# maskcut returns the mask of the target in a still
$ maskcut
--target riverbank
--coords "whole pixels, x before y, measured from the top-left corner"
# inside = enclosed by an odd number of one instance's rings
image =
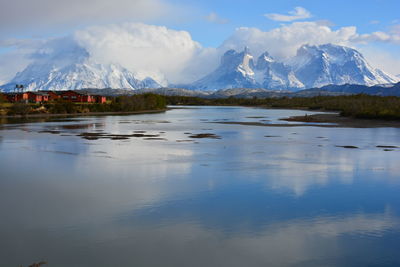
[[[6,120],[23,119],[25,120],[43,118],[62,117],[93,116],[120,115],[140,114],[147,113],[162,112],[167,109],[165,98],[163,96],[151,94],[142,94],[144,95],[125,96],[121,96],[113,98],[107,100],[107,103],[84,103],[68,101],[61,99],[54,101],[43,103],[3,103],[0,107],[0,119]]]
[[[386,97],[366,95],[361,95],[339,96],[319,96],[307,98],[308,97],[280,98],[232,98],[209,99],[194,97],[166,96],[167,104],[172,105],[181,105],[234,106],[241,106],[265,108],[290,109],[296,109],[314,111],[327,111],[338,112],[342,116],[363,119],[388,120],[396,120],[400,121],[400,97]]]
[[[135,111],[125,112],[91,112],[85,113],[53,114],[38,114],[16,115],[0,115],[0,124],[11,123],[16,121],[18,122],[22,120],[34,121],[37,119],[45,119],[68,118],[78,117],[93,116],[98,116],[121,115],[132,115],[160,113],[166,112],[169,108],[164,108],[166,109],[148,110]]]
[[[64,114],[66,113],[52,114],[44,113],[40,114],[36,114],[16,115],[0,115],[0,118],[32,118],[53,117],[66,117],[87,116],[91,116],[112,115],[127,115],[138,114],[159,113],[164,112],[168,110],[169,109],[161,109],[157,110],[143,110],[139,111],[121,112],[98,112],[76,113],[70,113]]]
[[[341,116],[340,114],[328,113],[322,114],[315,114],[311,115],[297,116],[286,118],[281,119],[282,121],[295,122],[303,122],[308,123],[305,125],[315,124],[319,124],[323,123],[323,125],[317,125],[315,126],[328,127],[340,127],[363,128],[374,128],[389,127],[400,128],[400,121],[396,120],[371,119],[366,119],[350,117]]]
[[[251,126],[276,127],[304,127],[308,126],[330,128],[386,128],[384,127],[393,128],[400,128],[400,121],[387,120],[367,119],[362,119],[351,117],[344,117],[339,114],[335,113],[326,113],[322,114],[317,114],[300,116],[296,116],[285,118],[281,118],[280,121],[295,122],[299,123],[273,123],[251,122],[230,121],[226,122],[215,122],[221,124],[231,124]]]
[[[346,117],[342,116],[338,113],[324,113],[309,115],[307,114],[307,110],[291,108],[292,109],[305,111],[305,116],[296,116],[279,119],[282,121],[291,122],[299,122],[297,123],[274,123],[252,122],[231,121],[219,122],[215,122],[221,124],[232,124],[252,126],[277,127],[300,127],[309,126],[331,128],[341,127],[346,128],[381,128],[385,127],[400,128],[400,121],[394,120],[372,119],[365,119],[350,117]],[[124,112],[96,112],[60,114],[38,114],[16,115],[0,115],[0,124],[18,122],[22,120],[27,121],[34,121],[37,119],[44,119],[67,118],[91,116],[127,115],[162,113],[172,109],[182,109],[185,107],[176,107],[153,110],[147,110]],[[284,108],[275,108],[255,107],[253,108],[272,109],[280,110]]]

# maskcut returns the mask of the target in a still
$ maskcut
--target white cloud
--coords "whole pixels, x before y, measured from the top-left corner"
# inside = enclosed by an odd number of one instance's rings
[[[358,49],[365,57],[370,63],[373,66],[380,69],[392,74],[400,74],[400,48],[397,49],[398,53],[390,53],[384,50],[377,47],[367,46],[359,46]]]
[[[361,43],[380,42],[392,43],[396,44],[400,44],[400,35],[387,33],[378,31],[379,32],[375,32],[368,34],[363,34],[355,36],[353,40],[355,42]]]
[[[279,14],[275,13],[265,14],[266,17],[272,20],[277,21],[288,22],[298,20],[306,19],[312,17],[311,13],[309,11],[302,7],[294,7],[296,8],[292,11],[288,12],[289,14],[290,15]]]
[[[7,48],[9,52],[0,54],[0,84],[3,84],[9,81],[18,72],[22,70],[32,61],[31,56],[41,47],[45,44],[45,40],[35,39],[21,39],[12,38],[8,39],[4,39],[0,40],[0,48]]]
[[[229,20],[221,17],[217,14],[215,12],[211,12],[210,14],[206,16],[206,20],[209,22],[219,24],[225,24],[229,23]]]
[[[352,38],[357,36],[356,27],[342,27],[335,31],[329,27],[316,22],[296,22],[291,24],[282,26],[269,31],[263,31],[257,28],[248,28],[244,27],[236,29],[233,35],[224,42],[222,46],[223,49],[233,49],[242,50],[245,45],[249,46],[252,52],[257,55],[267,51],[277,58],[282,59],[290,57],[296,54],[297,49],[302,45],[306,44],[315,45],[328,43],[332,43],[344,45],[349,45]]]
[[[116,63],[132,71],[140,78],[150,76],[161,82],[166,80],[170,83],[184,83],[191,82],[202,77],[215,69],[219,62],[221,55],[229,49],[240,51],[247,45],[256,57],[267,50],[275,59],[284,60],[295,55],[298,48],[305,44],[316,45],[330,43],[359,48],[366,54],[366,58],[371,61],[372,65],[380,68],[389,73],[396,74],[400,73],[400,61],[398,56],[383,50],[377,44],[373,50],[369,49],[376,43],[388,43],[392,45],[399,44],[399,26],[395,24],[389,32],[376,32],[368,34],[359,34],[356,27],[352,26],[334,29],[325,22],[318,21],[314,22],[296,22],[278,27],[269,31],[263,31],[257,28],[238,28],[219,48],[204,48],[198,42],[194,41],[188,32],[169,29],[165,27],[136,23],[130,23],[91,27],[77,31],[72,36],[65,39],[54,39],[46,43],[45,48],[61,52],[68,48],[72,43],[77,43],[88,51],[93,59],[101,63]],[[30,40],[8,39],[0,41],[0,47],[8,47],[13,50],[0,56],[0,80],[4,81],[9,79],[30,62],[38,47],[43,47],[44,40]]]
[[[182,82],[186,66],[190,63],[197,63],[192,60],[199,57],[203,52],[200,44],[192,40],[191,36],[188,32],[172,30],[161,26],[155,26],[138,23],[128,23],[120,25],[115,25],[92,27],[76,32],[74,36],[75,40],[91,54],[92,58],[101,63],[117,63],[127,68],[137,74],[139,78],[143,78],[147,76],[152,76],[162,80],[164,75],[169,82]]]
[[[169,82],[177,83],[191,82],[211,72],[218,64],[220,55],[229,49],[241,50],[248,45],[256,57],[266,51],[279,60],[283,60],[296,54],[298,48],[305,44],[315,45],[331,43],[353,47],[370,42],[396,43],[400,35],[395,35],[395,27],[388,33],[374,33],[361,35],[357,33],[357,28],[353,26],[339,28],[334,31],[327,23],[315,22],[296,22],[267,31],[263,31],[256,28],[239,28],[218,48],[205,48],[193,40],[188,32],[172,30],[165,27],[134,23],[93,27],[76,32],[75,37],[79,44],[88,50],[94,58],[101,62],[113,62],[118,63],[143,77],[149,75],[160,78],[163,74]],[[382,68],[386,71],[393,73],[393,63],[391,68]]]
[[[257,28],[251,28],[243,27],[236,29],[232,36],[225,41],[220,48],[222,50],[233,49],[242,51],[245,46],[249,47],[253,54],[257,56],[267,51],[274,57],[280,60],[284,60],[295,55],[299,47],[305,44],[316,45],[330,43],[354,47],[359,47],[359,45],[365,45],[362,47],[367,47],[372,43],[387,43],[396,45],[400,43],[400,35],[397,31],[399,30],[395,24],[389,32],[376,32],[368,34],[358,34],[356,26],[342,27],[334,30],[325,23],[317,22],[296,22],[273,29],[269,31],[263,31]],[[386,58],[382,63],[372,66],[378,66],[385,71],[393,74],[400,73],[400,64],[397,60],[398,56],[392,56],[393,60],[390,60],[390,54],[381,49],[375,48],[374,50],[379,56],[374,58]],[[371,58],[371,63],[378,63],[378,61],[373,59],[372,56],[367,56],[367,60]]]
[[[400,24],[395,24],[397,25],[393,25],[390,30],[390,33],[395,35],[400,36]]]
[[[57,64],[67,64],[69,56],[64,55],[74,53],[78,46],[83,48],[89,53],[92,60],[98,63],[111,63],[121,65],[134,73],[139,78],[151,77],[164,84],[169,83],[186,83],[200,78],[210,72],[210,66],[218,65],[219,57],[215,48],[204,48],[198,43],[193,40],[188,32],[174,30],[161,26],[156,26],[139,23],[126,23],[92,27],[77,31],[71,36],[41,40],[6,39],[0,41],[0,47],[8,47],[13,50],[6,53],[0,54],[0,79],[1,85],[11,79],[16,73],[24,68],[34,59],[41,59],[50,57],[54,60],[58,59]]]

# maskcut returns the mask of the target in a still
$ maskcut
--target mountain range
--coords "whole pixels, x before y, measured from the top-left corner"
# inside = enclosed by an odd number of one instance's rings
[[[225,53],[218,68],[207,76],[187,86],[188,88],[200,90],[210,90],[234,88],[263,88],[275,90],[286,90],[297,91],[303,89],[314,88],[332,84],[336,85],[349,84],[355,84],[371,86],[378,84],[389,84],[397,82],[399,79],[371,66],[366,60],[361,53],[354,49],[342,46],[330,44],[315,46],[305,45],[299,48],[295,57],[289,59],[284,62],[278,62],[265,51],[256,61],[247,47],[241,52],[230,50]]]
[[[86,89],[78,90],[85,93],[96,94],[101,94],[107,96],[134,95],[136,94],[151,93],[169,96],[183,96],[209,98],[226,98],[230,97],[241,98],[252,98],[256,97],[261,98],[290,97],[303,97],[326,96],[351,95],[356,94],[366,94],[380,96],[396,96],[400,97],[400,82],[395,84],[385,85],[376,85],[372,86],[347,84],[341,85],[329,85],[318,88],[305,89],[297,91],[279,90],[273,90],[258,88],[242,88],[222,89],[215,91],[193,90],[178,88],[165,87],[161,88],[147,88],[134,90],[128,89],[113,89],[109,88],[101,89]]]
[[[213,91],[236,88],[261,89],[292,91],[297,91],[305,89],[322,87],[328,85],[335,85],[352,84],[369,86],[381,84],[393,84],[400,80],[398,77],[392,76],[378,69],[373,68],[366,60],[361,53],[352,48],[330,44],[316,46],[306,45],[299,48],[295,56],[284,61],[277,61],[267,52],[263,53],[256,60],[247,47],[242,51],[229,50],[224,53],[217,68],[204,77],[189,84],[171,86],[194,90]],[[139,79],[130,71],[116,64],[100,64],[93,61],[87,51],[76,44],[62,53],[51,53],[37,56],[30,65],[20,72],[8,83],[0,87],[3,91],[13,91],[17,84],[22,84],[26,90],[34,91],[39,90],[61,90],[91,88],[134,89],[157,88],[163,87],[156,80],[151,77]]]

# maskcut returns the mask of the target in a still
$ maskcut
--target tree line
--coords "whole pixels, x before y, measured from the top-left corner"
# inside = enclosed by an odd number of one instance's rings
[[[351,116],[357,118],[379,119],[396,120],[400,120],[400,98],[392,96],[381,97],[363,94],[344,96],[326,96],[304,97],[261,98],[237,98],[233,97],[216,99],[195,97],[179,96],[163,96],[150,93],[127,96],[109,97],[106,104],[75,103],[59,100],[43,104],[28,104],[16,103],[6,108],[9,115],[20,115],[38,113],[65,114],[96,112],[126,112],[150,110],[160,110],[165,109],[167,105],[222,105],[253,106],[271,108],[303,109],[329,111],[337,111],[343,116]],[[0,93],[0,103],[7,101]]]
[[[340,112],[341,116],[349,116],[357,118],[400,120],[400,98],[392,96],[385,97],[362,94],[357,95],[341,96],[326,96],[304,97],[261,98],[254,97],[252,98],[237,98],[231,97],[227,98],[211,99],[197,97],[167,96],[167,104],[172,105],[227,105],[250,106],[256,106],[268,108],[308,109],[311,110],[334,111]]]
[[[19,103],[9,104],[10,106],[6,107],[6,114],[11,115],[44,114],[69,114],[78,113],[101,112],[126,112],[161,110],[166,108],[166,100],[164,96],[149,93],[137,95],[125,96],[109,97],[107,103],[102,104],[98,103],[75,103],[61,99],[41,104],[33,104]],[[1,94],[0,97],[0,103],[5,102],[5,100]]]

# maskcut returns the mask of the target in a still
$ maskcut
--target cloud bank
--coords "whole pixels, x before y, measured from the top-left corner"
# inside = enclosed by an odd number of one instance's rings
[[[201,53],[201,47],[199,43],[193,41],[189,33],[185,31],[179,31],[173,30],[160,26],[155,26],[138,23],[127,23],[120,25],[113,25],[97,27],[91,27],[85,30],[77,31],[74,35],[74,39],[84,48],[88,51],[93,59],[100,63],[111,63],[118,64],[132,71],[141,79],[145,78],[149,76],[156,78],[156,80],[165,84],[167,79],[171,81],[179,80],[179,75],[192,59]]]
[[[251,28],[243,27],[236,29],[232,36],[225,41],[222,46],[225,49],[232,49],[241,50],[245,45],[249,46],[253,53],[257,55],[267,51],[277,58],[284,59],[295,55],[298,48],[302,45],[306,44],[315,45],[329,43],[344,45],[349,45],[350,39],[357,35],[356,32],[356,27],[344,27],[334,31],[329,27],[316,22],[296,22],[291,24],[282,26],[269,31],[263,31],[257,28]]]
[[[15,47],[11,52],[0,56],[0,80],[4,81],[11,78],[17,71],[34,59],[38,58],[38,48],[43,51],[50,50],[55,51],[61,54],[66,51],[72,46],[77,45],[86,50],[90,55],[91,59],[99,63],[112,63],[121,65],[136,74],[138,78],[151,77],[165,85],[169,83],[176,84],[192,82],[211,72],[217,67],[221,55],[229,49],[234,49],[240,51],[247,45],[256,57],[267,50],[275,59],[284,60],[296,54],[297,49],[304,44],[316,45],[330,43],[354,47],[366,52],[367,59],[371,61],[372,65],[379,67],[388,72],[394,74],[400,73],[400,64],[396,57],[392,60],[387,52],[374,48],[374,50],[368,49],[375,43],[383,43],[400,44],[400,34],[396,25],[389,32],[376,32],[368,34],[359,34],[356,27],[352,26],[334,29],[325,22],[295,22],[267,31],[256,28],[240,27],[217,48],[207,48],[192,39],[191,35],[185,31],[179,31],[160,26],[149,25],[140,23],[129,23],[90,27],[77,31],[72,35],[64,38],[57,42],[57,37],[50,40],[29,40],[10,39],[0,41],[0,47]]]

